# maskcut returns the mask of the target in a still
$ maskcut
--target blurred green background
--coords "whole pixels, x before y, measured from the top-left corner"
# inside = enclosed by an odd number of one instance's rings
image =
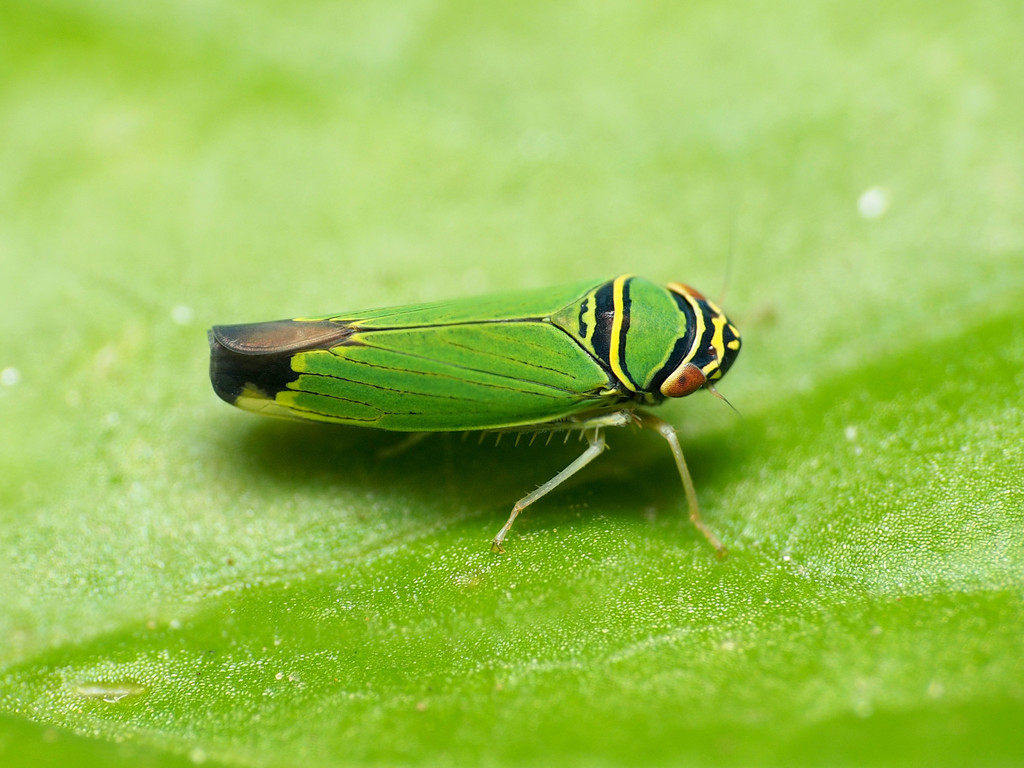
[[[1006,2],[631,3],[320,2],[6,0],[0,8],[0,759],[6,765],[664,765],[1019,765],[1024,758],[1024,490],[1024,85],[1024,5]],[[376,457],[395,435],[261,420],[223,405],[208,387],[205,330],[210,324],[264,320],[553,284],[626,272],[694,284],[722,301],[744,334],[744,354],[720,388],[744,418],[703,394],[661,409],[681,430],[706,519],[731,550],[722,563],[686,521],[672,459],[656,436],[623,430],[599,462],[521,517],[501,558],[487,548],[513,501],[569,461],[578,446],[514,447],[439,435],[387,461]]]

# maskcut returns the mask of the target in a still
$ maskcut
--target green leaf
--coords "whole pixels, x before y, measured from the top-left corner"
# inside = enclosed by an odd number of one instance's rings
[[[0,755],[5,765],[517,765],[1019,765],[1024,753],[1016,728],[1024,715],[1024,483],[1024,171],[1021,9],[1001,3],[635,4],[311,3],[100,4],[52,0],[0,5],[0,169],[0,435]],[[744,417],[703,395],[661,409],[680,428],[706,520],[730,548],[721,562],[687,520],[672,458],[656,435],[623,430],[596,464],[522,515],[499,558],[488,549],[512,502],[577,456],[577,443],[525,446],[441,434],[384,459],[401,435],[267,421],[227,408],[209,390],[205,329],[212,324],[311,315],[606,276],[627,270],[716,292],[744,335],[744,352],[720,388]]]

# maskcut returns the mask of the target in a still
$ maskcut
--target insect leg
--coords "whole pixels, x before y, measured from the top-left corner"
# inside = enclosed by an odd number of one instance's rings
[[[641,424],[655,430],[668,442],[676,462],[686,495],[690,521],[705,537],[715,549],[719,558],[724,557],[727,553],[725,548],[717,536],[703,520],[699,511],[695,490],[675,429],[668,423],[657,417],[644,412]]]
[[[404,453],[428,437],[432,433],[426,432],[410,432],[402,439],[392,445],[378,450],[375,457],[379,460],[387,460],[398,456]]]
[[[500,554],[505,551],[502,545],[516,518],[521,511],[557,487],[586,466],[604,451],[607,446],[604,438],[603,429],[598,428],[587,432],[588,447],[580,456],[555,476],[516,503],[507,521],[492,541],[492,551]]]

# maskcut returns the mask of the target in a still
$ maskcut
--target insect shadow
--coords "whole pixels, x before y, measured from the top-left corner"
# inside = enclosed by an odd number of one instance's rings
[[[403,445],[409,435],[334,425],[303,424],[281,421],[241,427],[236,452],[238,471],[257,484],[273,483],[310,498],[326,499],[353,493],[400,499],[415,506],[492,516],[497,527],[512,504],[574,460],[587,445],[575,434],[540,434],[535,437],[510,433],[432,433],[409,445]],[[522,515],[522,527],[551,526],[580,517],[584,510],[639,521],[653,508],[661,516],[678,516],[680,526],[687,526],[684,495],[671,455],[656,436],[627,428],[608,431],[609,451]],[[698,478],[698,488],[720,462],[724,473],[727,458],[717,459],[714,441],[702,441],[686,454]]]

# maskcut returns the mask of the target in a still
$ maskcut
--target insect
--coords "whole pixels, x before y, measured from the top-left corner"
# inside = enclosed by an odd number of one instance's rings
[[[606,449],[605,428],[636,424],[656,430],[669,444],[684,487],[690,519],[720,554],[725,548],[700,516],[694,488],[674,427],[639,408],[709,388],[729,370],[741,349],[740,333],[722,311],[699,292],[679,282],[662,286],[627,273],[607,280],[443,302],[394,307],[320,317],[212,327],[210,377],[216,394],[229,403],[260,414],[409,432],[470,431],[581,432],[588,444],[579,458],[518,502],[492,542],[494,552],[504,552],[503,543],[519,513],[585,467]]]

